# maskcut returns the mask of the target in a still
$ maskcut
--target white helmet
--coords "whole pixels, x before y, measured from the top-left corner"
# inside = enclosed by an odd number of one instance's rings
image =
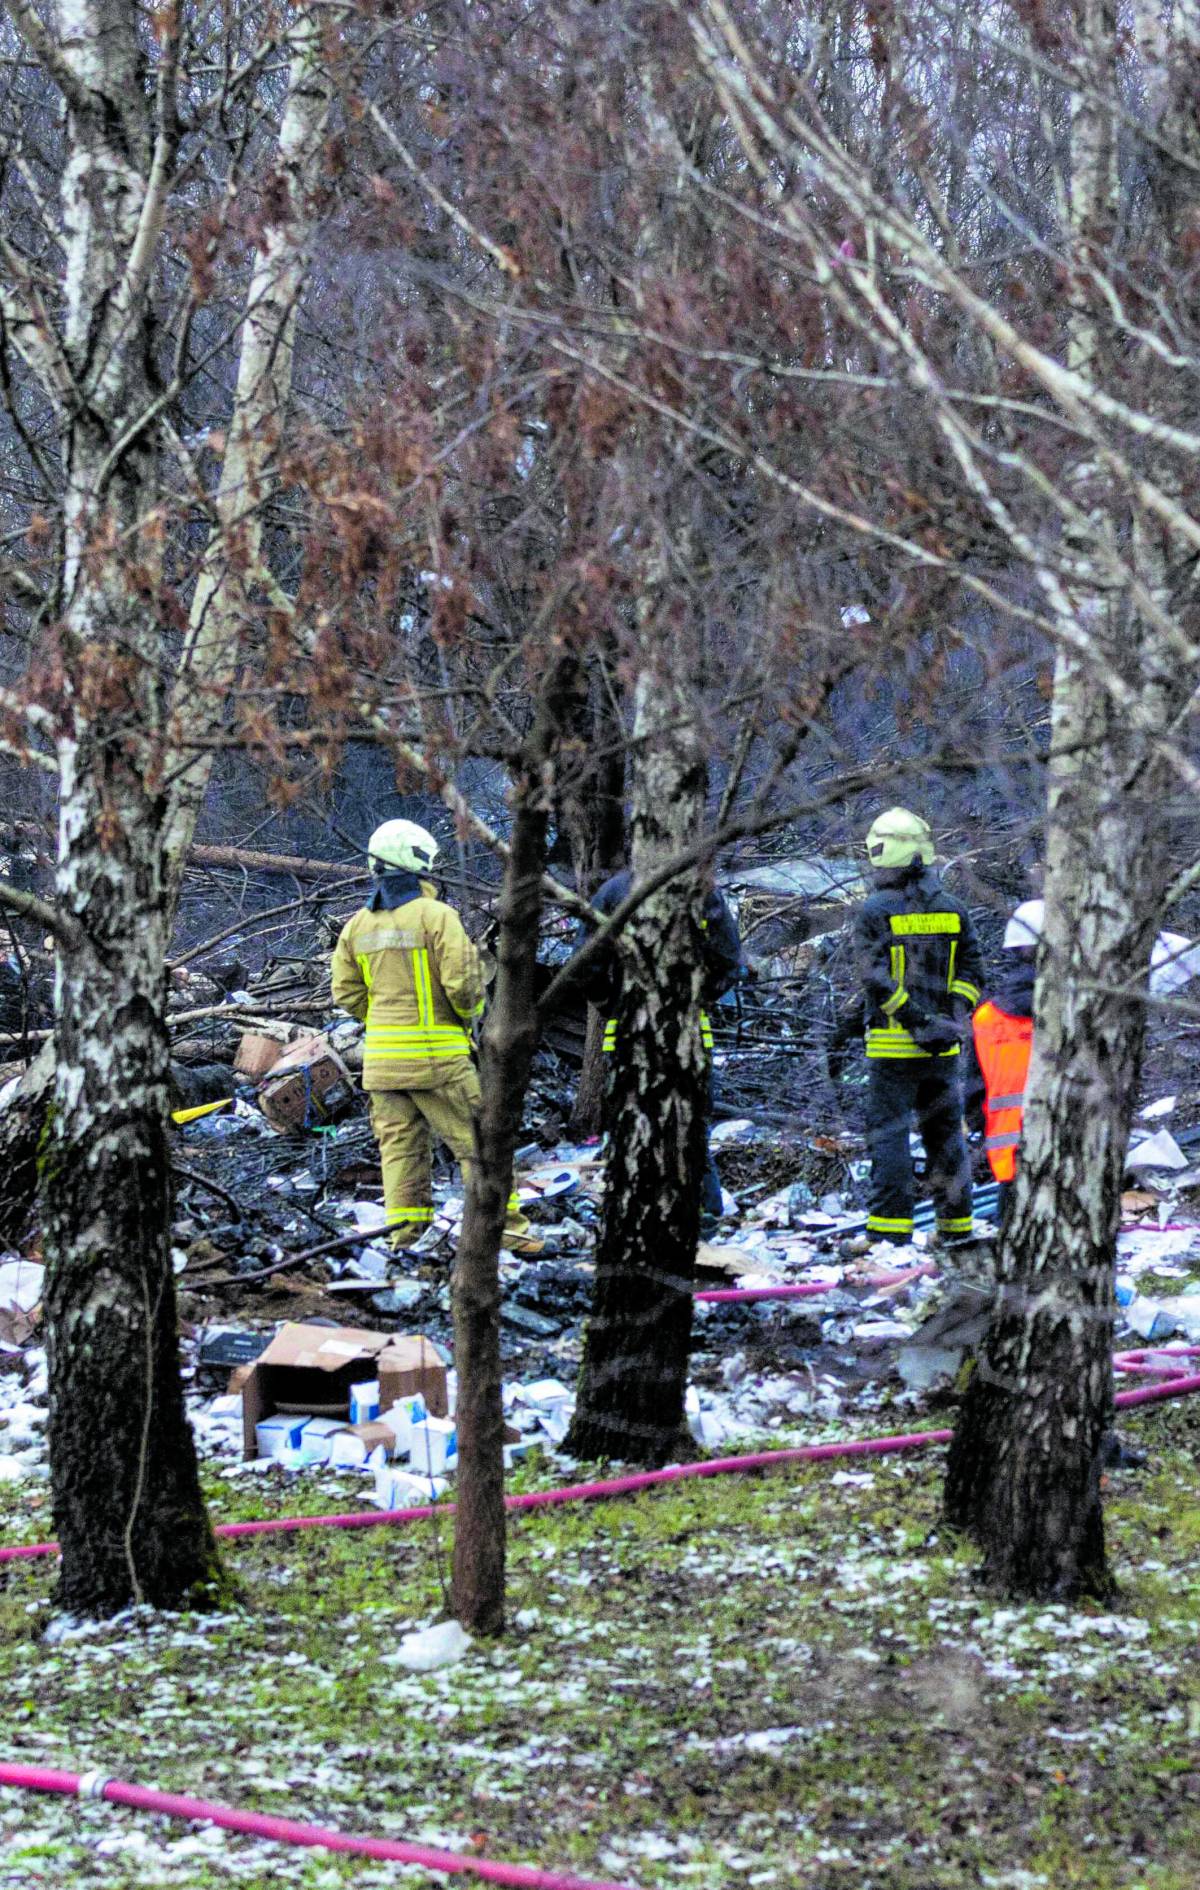
[[[1007,922],[1002,942],[1004,949],[1027,948],[1036,946],[1042,935],[1045,916],[1045,901],[1039,898],[1023,902],[1015,909]]]
[[[371,864],[428,875],[439,852],[438,843],[429,832],[415,823],[405,819],[393,819],[382,824],[374,831],[368,844],[368,859]]]

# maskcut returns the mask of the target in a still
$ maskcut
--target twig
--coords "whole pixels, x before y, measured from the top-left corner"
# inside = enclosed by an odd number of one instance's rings
[[[378,1240],[406,1222],[396,1221],[379,1228],[365,1231],[360,1230],[288,1255],[267,1267],[246,1274],[232,1275],[207,1283],[211,1285],[248,1284],[264,1280],[288,1269],[300,1266],[312,1260]],[[382,1281],[378,1283],[381,1290],[387,1285]]]
[[[221,1185],[202,1174],[175,1162],[172,1167],[176,1177],[188,1183],[198,1186],[214,1195],[227,1204],[239,1223],[245,1221],[245,1216],[240,1205],[232,1193]]]

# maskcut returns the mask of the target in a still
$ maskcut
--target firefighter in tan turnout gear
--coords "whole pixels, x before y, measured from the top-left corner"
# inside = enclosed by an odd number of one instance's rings
[[[484,985],[480,958],[457,913],[440,899],[428,877],[439,849],[433,836],[413,822],[395,818],[375,829],[367,853],[375,882],[365,907],[351,917],[339,936],[332,959],[332,992],[335,1003],[365,1024],[363,1079],[382,1162],[385,1204],[393,1247],[408,1247],[432,1225],[431,1136],[444,1143],[465,1171],[474,1155],[473,1118],[481,1097],[471,1053],[470,1025],[483,1011]],[[526,1255],[543,1247],[520,1212],[515,1194],[509,1200],[504,1245]]]

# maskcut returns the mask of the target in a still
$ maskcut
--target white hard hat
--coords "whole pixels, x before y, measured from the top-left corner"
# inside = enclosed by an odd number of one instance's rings
[[[1002,943],[1004,949],[1027,948],[1035,946],[1040,939],[1044,925],[1045,911],[1045,901],[1039,898],[1023,902],[1014,910],[1006,925]]]
[[[1194,944],[1184,935],[1161,931],[1157,936],[1152,952],[1149,988],[1153,995],[1170,994],[1182,989],[1195,977],[1200,974],[1200,946]]]
[[[418,874],[430,872],[439,851],[438,843],[429,832],[415,823],[405,819],[394,819],[381,824],[372,835],[367,848],[369,861]]]

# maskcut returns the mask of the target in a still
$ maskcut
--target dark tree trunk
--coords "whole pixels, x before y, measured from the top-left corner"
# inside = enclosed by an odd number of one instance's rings
[[[585,697],[580,700],[573,720],[574,768],[564,780],[559,797],[559,814],[569,836],[577,889],[588,897],[625,864],[627,844],[625,817],[625,763],[626,737],[617,685],[606,664],[594,665]]]
[[[691,1449],[684,1416],[704,1152],[704,1094],[707,1077],[698,1021],[702,978],[699,885],[694,873],[669,882],[640,906],[620,942],[623,974],[606,1122],[608,1144],[603,1222],[596,1262],[596,1284],[569,1450],[582,1458],[611,1456],[649,1465],[661,1464]],[[676,693],[648,676],[639,685],[633,869],[637,880],[694,839],[703,808],[704,768]]]
[[[1048,831],[1047,910],[1035,1005],[1035,1052],[1012,1212],[1000,1258],[1001,1297],[953,1439],[946,1481],[946,1515],[981,1543],[988,1577],[1013,1596],[1106,1595],[1110,1592],[1100,1495],[1100,1443],[1112,1413],[1111,1348],[1114,1260],[1125,1152],[1141,1066],[1146,975],[1166,871],[1157,795],[1160,771],[1143,760],[1137,792],[1138,738],[1123,727],[1100,682],[1085,674],[1059,680]]]
[[[136,1602],[174,1608],[211,1603],[222,1586],[219,1560],[205,1510],[178,1369],[176,1301],[170,1254],[171,1188],[167,1135],[169,1048],[165,1022],[165,932],[156,815],[122,758],[118,739],[102,768],[94,750],[81,752],[64,811],[59,907],[77,925],[74,942],[61,957],[58,987],[55,1088],[43,1147],[50,1407],[48,1435],[53,1479],[55,1523],[62,1550],[59,1601],[71,1611],[103,1616]],[[100,843],[102,801],[91,789],[97,776],[105,782],[110,820],[120,808],[122,832],[107,834],[118,861]]]
[[[574,1140],[582,1140],[600,1133],[603,1120],[604,1095],[607,1072],[607,1060],[603,1051],[604,1017],[596,1006],[589,1004],[587,1008],[587,1023],[583,1056],[567,1132]]]
[[[480,1046],[481,1104],[476,1126],[477,1157],[468,1177],[463,1224],[453,1278],[458,1457],[452,1587],[454,1614],[466,1629],[481,1635],[499,1634],[504,1628],[506,1536],[503,1463],[504,1428],[499,1335],[500,1291],[498,1260],[513,1174],[513,1161],[538,1033],[537,958],[550,803],[544,777],[564,727],[576,666],[568,657],[554,667],[520,763],[514,794],[510,847],[498,909],[497,975]]]
[[[587,699],[581,708],[575,733],[581,758],[578,772],[568,783],[562,795],[561,814],[570,836],[576,888],[588,898],[626,863],[627,849],[624,810],[625,782],[625,737],[615,685],[599,667],[592,677]],[[602,1125],[606,1066],[602,1045],[605,1019],[589,1005],[583,1060],[567,1132],[579,1140],[599,1133]]]

